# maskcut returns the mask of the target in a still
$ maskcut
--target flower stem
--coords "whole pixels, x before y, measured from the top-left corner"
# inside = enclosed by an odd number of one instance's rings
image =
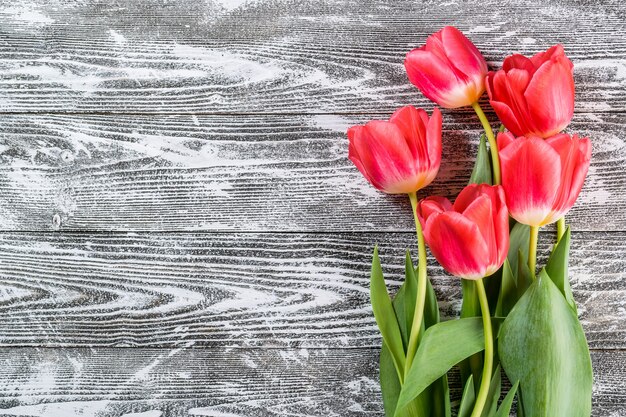
[[[407,355],[405,365],[404,374],[405,380],[411,366],[416,352],[423,318],[425,303],[427,283],[426,256],[426,250],[423,233],[419,219],[417,215],[417,196],[415,191],[409,194],[414,218],[418,243],[418,276],[416,302],[412,324],[407,349]]]
[[[478,102],[474,102],[472,106],[480,120],[482,124],[488,139],[490,146],[492,162],[493,173],[493,177],[494,185],[498,185],[501,184],[500,164],[497,145],[492,128],[488,120]]]
[[[539,227],[537,226],[530,226],[529,252],[528,265],[533,281],[536,277],[536,267],[537,247]]]
[[[565,216],[562,216],[557,222],[557,243],[560,241],[565,232],[566,227],[565,220]]]
[[[476,286],[481,309],[485,342],[484,365],[479,389],[475,404],[471,417],[480,417],[485,406],[489,390],[493,367],[493,362],[494,346],[493,337],[489,307],[487,297],[482,279],[474,281]]]

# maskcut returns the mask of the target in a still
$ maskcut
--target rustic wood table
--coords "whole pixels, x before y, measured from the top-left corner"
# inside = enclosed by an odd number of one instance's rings
[[[626,5],[623,1],[547,0],[415,1],[191,0],[1,0],[0,5],[0,397],[0,416],[382,416],[377,366],[380,339],[369,305],[368,284],[372,245],[378,242],[392,291],[402,280],[404,248],[415,248],[408,199],[390,197],[374,191],[347,159],[346,127],[374,118],[385,118],[400,105],[433,106],[405,79],[403,55],[445,24],[455,24],[472,39],[495,68],[509,52],[534,53],[560,42],[575,63],[576,113],[569,131],[587,134],[593,142],[593,161],[581,198],[568,217],[574,233],[571,267],[572,284],[595,366],[594,416],[626,417],[626,37]],[[444,112],[444,160],[441,174],[427,192],[453,197],[468,180],[481,125],[470,111]],[[454,316],[459,309],[460,285],[433,261],[429,271],[446,316]],[[540,238],[544,251],[553,241],[550,228]]]

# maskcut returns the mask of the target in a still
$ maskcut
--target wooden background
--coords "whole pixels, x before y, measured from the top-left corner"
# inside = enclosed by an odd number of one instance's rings
[[[569,130],[591,137],[594,157],[583,193],[568,219],[573,229],[572,284],[595,366],[594,416],[626,416],[626,14],[624,1],[550,0],[324,1],[286,0],[0,0],[0,416],[382,416],[377,365],[380,341],[368,301],[368,274],[373,244],[379,243],[391,289],[401,283],[404,251],[415,246],[408,199],[385,196],[371,188],[347,159],[346,127],[374,118],[387,118],[396,107],[409,104],[433,108],[407,81],[402,64],[404,54],[446,24],[458,25],[476,44],[494,68],[509,52],[535,53],[560,41],[575,64],[576,114]],[[443,170],[428,192],[453,197],[468,180],[480,126],[470,111],[444,112]],[[447,317],[455,316],[459,307],[460,285],[433,262],[428,269]],[[547,251],[554,236],[550,230],[541,235],[541,251]]]

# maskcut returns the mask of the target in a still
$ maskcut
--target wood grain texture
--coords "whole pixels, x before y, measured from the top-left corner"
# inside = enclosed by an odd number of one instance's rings
[[[289,116],[96,116],[4,115],[0,127],[0,230],[219,230],[266,231],[414,230],[406,196],[387,196],[371,187],[347,158],[346,130],[350,125],[388,116],[384,114],[362,116],[313,115]],[[598,115],[577,115],[569,130],[590,136],[593,146],[593,158],[590,172],[580,198],[568,217],[575,230],[626,230],[626,194],[622,191],[626,182],[626,114],[603,114]],[[438,194],[452,198],[467,184],[475,156],[479,125],[475,117],[446,112],[442,169],[435,182],[419,195]]]
[[[7,346],[113,346],[165,347],[184,345],[238,347],[377,347],[381,342],[369,302],[369,273],[372,247],[378,243],[390,291],[395,291],[404,278],[404,257],[406,248],[415,249],[414,237],[411,233],[259,234],[170,233],[166,234],[71,234],[2,233],[0,239],[0,344]],[[581,319],[592,348],[626,349],[626,233],[574,233],[571,257],[571,280]],[[460,305],[460,281],[445,274],[431,257],[429,273],[441,303],[442,314],[447,317],[457,316]],[[540,253],[545,255],[555,236],[542,234]]]
[[[0,111],[11,112],[206,113],[292,112],[305,113],[390,111],[405,104],[430,105],[407,81],[402,62],[407,51],[424,43],[427,35],[451,23],[467,33],[495,69],[506,55],[516,52],[531,54],[562,42],[576,65],[577,112],[623,111],[626,106],[626,43],[625,6],[623,2],[478,0],[458,2],[445,0],[427,1],[315,1],[270,0],[262,1],[193,0],[182,2],[159,0],[126,1],[113,4],[106,0],[61,1],[3,0],[0,4],[2,23],[0,27]]]
[[[0,349],[0,416],[76,417],[81,416],[149,417],[182,416],[246,417],[255,416],[382,416],[377,364],[379,349],[317,349],[282,350],[236,349],[228,351],[220,349],[120,349],[108,348],[86,349],[19,349]],[[626,359],[626,352],[592,352],[592,361],[597,375],[594,386],[593,417],[620,417],[626,414],[626,373],[623,364]],[[451,377],[452,387],[458,383],[458,379]],[[452,394],[458,398],[459,390],[455,389]]]

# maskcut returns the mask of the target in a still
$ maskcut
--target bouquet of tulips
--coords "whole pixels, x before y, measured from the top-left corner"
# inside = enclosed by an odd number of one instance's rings
[[[433,182],[441,163],[442,115],[436,106],[429,117],[425,110],[407,106],[396,111],[388,121],[373,121],[349,128],[349,158],[372,185],[385,193],[409,195],[417,233],[418,261],[416,268],[407,250],[404,282],[393,298],[388,294],[377,251],[375,247],[371,275],[371,306],[383,339],[380,357],[380,381],[385,412],[388,417],[450,416],[454,408],[459,417],[508,417],[516,395],[518,417],[590,417],[593,375],[588,347],[568,281],[568,255],[571,236],[563,218],[577,200],[589,167],[591,154],[590,140],[561,132],[573,118],[574,100],[573,66],[560,44],[529,58],[518,54],[506,58],[501,69],[490,72],[481,53],[456,27],[446,27],[428,38],[425,45],[407,53],[404,63],[410,81],[428,98],[448,110],[472,105],[486,132],[480,139],[474,169],[467,185],[452,202],[445,198],[431,195],[418,201],[417,192]],[[444,269],[461,280],[463,300],[459,318],[441,322],[435,293],[427,277],[427,247]],[[557,235],[546,264],[537,268],[537,242],[540,227],[557,222]],[[478,101],[486,89],[490,104],[502,123],[496,138]],[[463,387],[461,400],[451,401],[447,374],[458,366]],[[512,385],[505,396],[503,392],[502,369]]]

